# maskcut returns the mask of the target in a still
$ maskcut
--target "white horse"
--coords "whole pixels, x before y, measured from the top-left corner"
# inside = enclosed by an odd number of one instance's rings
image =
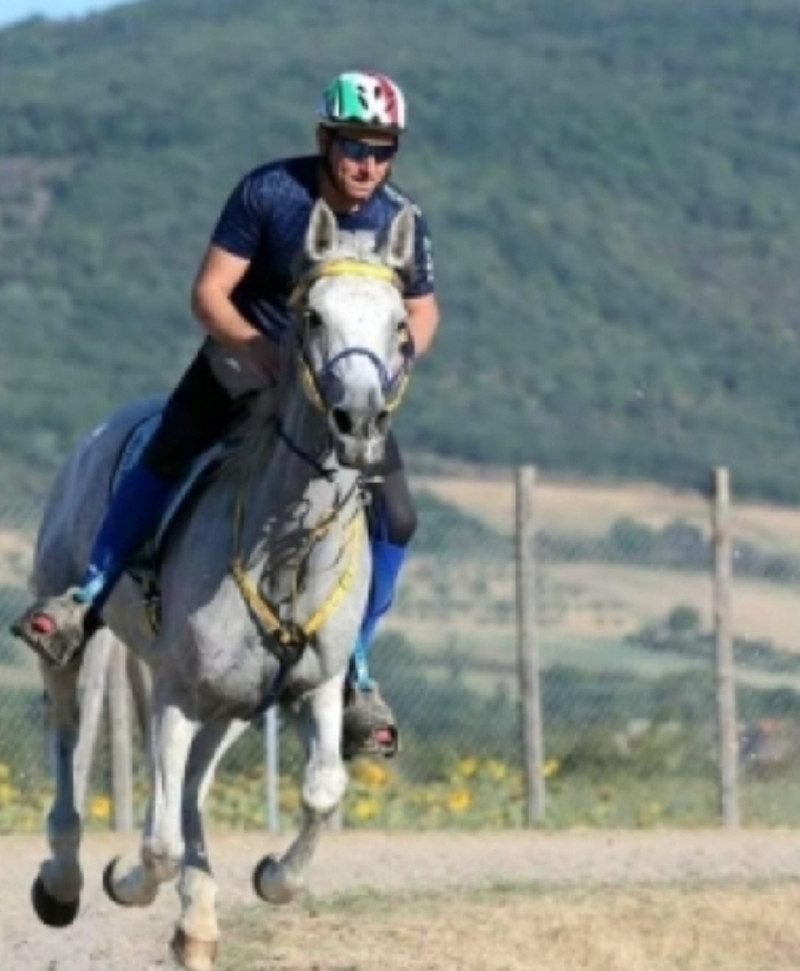
[[[141,907],[153,902],[161,884],[177,877],[181,909],[171,947],[181,965],[194,971],[213,967],[220,933],[215,912],[216,887],[206,852],[201,807],[222,755],[244,731],[259,708],[286,700],[298,705],[306,759],[302,784],[302,823],[296,839],[280,859],[266,857],[254,868],[254,888],[265,901],[284,903],[300,888],[325,820],[338,808],[348,781],[340,753],[344,678],[366,603],[371,567],[363,505],[362,470],[381,459],[391,414],[407,378],[408,344],[399,274],[412,266],[413,214],[405,208],[394,219],[383,242],[341,234],[329,206],[319,201],[313,209],[304,244],[305,267],[292,298],[293,321],[282,346],[283,367],[277,397],[266,392],[256,401],[230,459],[172,531],[161,565],[161,624],[153,631],[139,587],[128,575],[119,582],[103,613],[112,632],[151,667],[153,685],[149,761],[150,791],[139,859],[111,861],[104,875],[104,887],[114,902]],[[55,484],[39,533],[32,582],[36,595],[52,596],[75,582],[88,555],[122,443],[153,406],[137,405],[116,414],[76,449]],[[66,926],[77,916],[82,885],[79,849],[82,830],[73,792],[73,754],[78,733],[78,658],[63,667],[40,666],[50,704],[56,790],[47,826],[51,856],[41,866],[31,894],[39,919],[52,926]]]

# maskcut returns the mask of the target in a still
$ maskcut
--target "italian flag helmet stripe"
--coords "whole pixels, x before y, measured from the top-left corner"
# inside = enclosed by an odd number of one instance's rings
[[[380,94],[380,99],[385,105],[389,120],[393,124],[398,125],[404,120],[400,118],[401,102],[402,94],[398,98],[398,93],[394,84],[387,76],[376,73],[371,73],[368,75],[376,80]]]

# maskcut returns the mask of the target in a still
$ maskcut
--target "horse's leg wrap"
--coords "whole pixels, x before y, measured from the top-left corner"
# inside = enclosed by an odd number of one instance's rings
[[[397,754],[400,749],[400,737],[394,714],[380,692],[377,682],[373,681],[370,687],[365,690],[353,685],[346,685],[342,738],[342,757],[347,760],[364,755],[378,755],[389,758]]]
[[[77,590],[71,589],[65,595],[39,600],[26,610],[10,627],[11,633],[26,643],[47,663],[56,666],[62,666],[74,659],[83,648],[88,639],[97,627],[94,615],[90,615],[91,605],[76,598]]]

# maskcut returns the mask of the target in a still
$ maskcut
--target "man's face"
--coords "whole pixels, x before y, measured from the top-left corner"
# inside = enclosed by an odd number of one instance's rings
[[[397,138],[391,134],[379,131],[372,132],[361,128],[344,128],[335,130],[323,130],[319,138],[328,140],[320,145],[322,152],[327,148],[330,167],[339,190],[350,199],[360,202],[368,199],[388,175],[394,154],[397,149]]]

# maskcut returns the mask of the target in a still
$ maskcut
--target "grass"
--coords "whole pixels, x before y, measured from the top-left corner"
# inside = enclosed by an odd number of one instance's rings
[[[697,492],[670,489],[650,483],[559,482],[540,480],[535,487],[533,505],[537,521],[549,531],[587,536],[603,535],[618,519],[631,518],[656,530],[677,519],[707,530],[711,519],[710,501]],[[485,477],[414,476],[414,488],[426,491],[502,531],[510,532],[513,528],[514,508],[514,486],[510,470],[488,470]],[[757,503],[740,503],[736,501],[734,479],[733,486],[732,528],[737,538],[769,549],[773,552],[800,555],[800,510]]]
[[[787,881],[730,884],[696,883],[666,887],[654,885],[630,889],[589,885],[573,888],[526,883],[460,889],[456,892],[388,894],[371,890],[304,904],[268,917],[260,907],[248,906],[223,912],[224,934],[220,971],[375,971],[404,971],[408,968],[433,971],[575,971],[795,971],[800,943],[800,930],[794,917],[800,904],[800,885]]]

